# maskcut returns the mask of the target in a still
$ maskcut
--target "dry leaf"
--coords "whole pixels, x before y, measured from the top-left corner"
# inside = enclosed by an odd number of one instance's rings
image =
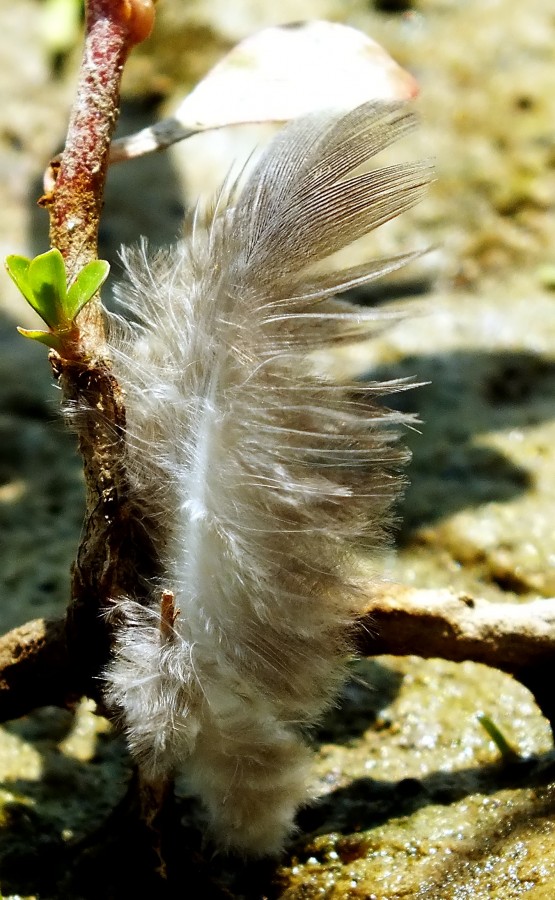
[[[173,116],[135,134],[113,143],[111,162],[140,156],[164,148],[197,132],[237,124],[287,121],[320,109],[348,110],[370,100],[407,100],[417,95],[418,89],[415,79],[398,65],[381,46],[360,31],[340,24],[321,21],[310,21],[265,29],[241,42],[222,59],[181,103]]]

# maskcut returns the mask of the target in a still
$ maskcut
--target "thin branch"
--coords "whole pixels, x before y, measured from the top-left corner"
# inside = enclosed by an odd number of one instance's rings
[[[63,620],[50,622],[38,618],[15,629],[0,638],[0,721],[7,721],[24,715],[38,707],[46,705],[64,706],[79,698],[79,692],[74,694],[65,637],[65,624]]]
[[[156,574],[156,556],[130,503],[125,470],[125,410],[121,392],[106,358],[104,326],[101,303],[98,297],[87,304],[77,319],[78,337],[64,358],[52,352],[51,364],[62,389],[64,408],[75,414],[73,420],[84,465],[86,492],[86,509],[83,533],[73,572],[72,597],[67,616],[67,643],[81,692],[90,691],[91,679],[101,671],[109,654],[110,632],[107,617],[102,615],[115,596],[131,595],[141,600],[140,580]],[[132,47],[148,35],[154,19],[153,0],[87,0],[84,56],[65,146],[60,162],[53,169],[56,175],[53,186],[39,202],[50,212],[50,243],[62,252],[70,278],[97,255],[97,243],[111,139],[118,115],[120,87],[124,63]]]
[[[445,590],[419,590],[392,584],[375,595],[361,620],[356,647],[362,655],[415,655],[426,658],[436,657],[457,662],[471,661],[497,668],[512,675],[531,691],[539,707],[555,733],[555,698],[552,688],[555,671],[555,599],[543,599],[521,604],[509,603],[494,603]]]
[[[555,676],[555,598],[538,600],[524,604],[494,603],[445,590],[419,590],[392,584],[376,592],[361,619],[357,639],[357,650],[364,656],[392,655],[397,656],[414,655],[426,658],[436,657],[458,662],[473,661],[497,668],[514,676],[530,689],[547,719],[555,724],[555,701],[551,685]],[[0,721],[22,714],[44,703],[63,705],[80,690],[89,696],[96,696],[96,678],[78,684],[75,668],[69,666],[63,622],[45,623],[39,619],[0,637]]]
[[[396,585],[381,588],[365,612],[357,645],[361,654],[372,656],[383,654],[435,657],[457,661],[470,660],[499,668],[512,674],[528,666],[551,661],[555,668],[555,599],[544,599],[526,603],[494,603],[445,590],[422,590]]]
[[[99,677],[109,656],[113,618],[105,615],[115,597],[131,596],[140,603],[145,597],[145,584],[157,574],[157,556],[139,510],[133,508],[125,468],[125,409],[123,397],[106,355],[104,319],[99,296],[85,306],[77,319],[74,339],[59,354],[53,351],[49,358],[61,387],[64,406],[72,415],[84,466],[86,493],[85,521],[73,573],[71,599],[64,622],[53,625],[34,623],[0,639],[0,663],[3,680],[0,684],[0,716],[14,717],[42,704],[65,704],[72,694],[87,695],[101,701]],[[70,281],[98,254],[98,236],[111,140],[119,111],[120,87],[124,64],[132,47],[148,36],[154,21],[154,0],[88,0],[86,7],[85,46],[77,90],[62,158],[51,165],[52,185],[39,202],[50,214],[50,244],[61,251]],[[149,810],[147,801],[161,801],[166,785],[158,785],[158,792],[142,793],[141,813],[151,832],[160,820],[157,809]]]
[[[50,217],[50,244],[62,252],[70,278],[88,262],[97,257],[98,231],[103,202],[111,140],[119,112],[120,87],[124,64],[133,45],[145,36],[137,32],[137,18],[147,4],[151,7],[151,26],[153,19],[153,7],[142,0],[88,0],[86,7],[86,27],[84,53],[64,150],[60,160],[56,162],[54,187],[38,202],[48,209]],[[84,309],[79,320],[82,343],[95,353],[102,347],[104,332],[99,298]]]

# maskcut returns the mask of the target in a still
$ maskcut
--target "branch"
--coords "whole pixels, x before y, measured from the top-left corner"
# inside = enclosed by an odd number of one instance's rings
[[[64,407],[75,414],[74,422],[84,466],[86,493],[85,521],[72,579],[72,595],[65,621],[49,625],[37,621],[0,639],[0,713],[9,719],[42,704],[66,704],[73,695],[88,695],[100,701],[100,675],[110,654],[111,628],[105,612],[114,597],[131,596],[139,602],[145,598],[145,584],[157,575],[157,556],[139,512],[133,508],[125,470],[125,409],[123,397],[106,355],[104,319],[99,296],[90,300],[78,315],[70,335],[49,358],[61,387]],[[76,278],[86,264],[97,258],[99,229],[111,140],[118,115],[121,78],[126,58],[134,45],[148,36],[153,23],[155,0],[87,0],[84,56],[62,159],[51,164],[51,187],[39,202],[50,214],[50,244],[62,253],[69,282]],[[163,796],[162,785],[158,794],[141,793],[144,822],[158,821],[146,803]]]
[[[62,252],[70,278],[88,262],[97,256],[98,230],[103,201],[111,139],[118,118],[121,77],[126,59],[133,46],[148,36],[155,18],[152,0],[88,0],[86,7],[86,30],[84,52],[74,104],[72,109],[64,151],[53,167],[55,178],[54,187],[42,197],[39,203],[48,209],[50,217],[50,244]],[[99,298],[88,305],[80,316],[81,339],[90,341],[93,351],[102,345],[103,327]]]
[[[512,674],[531,665],[551,662],[555,668],[555,599],[538,600],[527,603],[494,603],[445,590],[422,590],[396,585],[383,587],[364,613],[357,647],[363,655],[373,656],[382,654],[399,655],[415,654],[425,658],[438,657],[458,662],[468,660],[496,667]]]
[[[72,597],[67,616],[67,642],[77,682],[74,686],[84,694],[91,690],[91,679],[101,671],[109,654],[110,632],[106,618],[102,614],[114,596],[132,595],[140,601],[143,591],[137,585],[156,573],[156,554],[148,542],[138,516],[131,507],[125,471],[125,410],[121,392],[106,357],[104,323],[99,297],[90,301],[78,316],[76,337],[63,356],[51,352],[51,364],[61,387],[65,409],[75,411],[74,424],[84,465],[86,489],[86,509],[83,533],[73,572]],[[97,254],[97,242],[111,139],[118,115],[120,86],[124,63],[132,47],[149,35],[154,16],[153,0],[87,0],[84,55],[62,160],[52,165],[53,187],[39,201],[50,213],[50,243],[62,252],[70,279]]]
[[[457,662],[471,661],[497,668],[512,675],[531,691],[539,707],[555,733],[555,699],[551,685],[555,676],[555,598],[538,600],[523,604],[494,603],[445,590],[419,590],[394,584],[381,590],[368,606],[360,622],[361,628],[357,637],[357,649],[363,655],[415,655],[426,658],[436,657]]]
[[[0,721],[7,721],[24,715],[36,708],[45,705],[65,706],[78,699],[80,695],[72,692],[72,681],[65,637],[65,624],[63,620],[50,622],[38,618],[15,629],[0,638]]]
[[[494,603],[445,590],[420,590],[391,584],[376,593],[361,619],[356,641],[358,651],[365,656],[391,655],[396,656],[414,655],[426,658],[437,657],[457,662],[473,661],[497,668],[514,676],[530,689],[543,713],[553,726],[555,722],[555,701],[551,687],[555,674],[555,598],[539,600],[523,604]],[[95,678],[79,684],[68,660],[64,622],[47,623],[38,619],[0,638],[0,722],[24,714],[34,707],[44,704],[65,705],[81,691],[89,696],[96,697]]]

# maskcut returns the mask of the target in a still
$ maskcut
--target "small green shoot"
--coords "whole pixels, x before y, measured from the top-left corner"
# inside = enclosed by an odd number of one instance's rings
[[[479,713],[477,717],[479,722],[497,748],[502,758],[503,762],[508,763],[512,763],[516,762],[521,758],[518,753],[505,737],[498,727],[489,716],[483,713]]]
[[[27,301],[49,327],[49,332],[17,328],[22,335],[45,344],[61,352],[65,340],[75,335],[75,319],[84,306],[89,302],[105,281],[109,271],[109,263],[103,260],[94,260],[85,265],[68,288],[64,260],[59,250],[53,249],[32,259],[17,255],[8,256],[6,260],[6,270]]]

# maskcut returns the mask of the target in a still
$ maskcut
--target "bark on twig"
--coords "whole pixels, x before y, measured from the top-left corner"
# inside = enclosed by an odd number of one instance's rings
[[[84,466],[86,490],[86,509],[83,533],[73,573],[72,596],[67,618],[67,640],[78,688],[83,694],[91,690],[91,679],[103,669],[109,650],[110,638],[108,618],[102,614],[115,596],[132,595],[140,602],[142,591],[139,585],[156,572],[156,556],[130,503],[124,463],[125,410],[121,393],[106,357],[104,324],[100,300],[95,298],[84,307],[77,320],[78,338],[64,359],[52,352],[51,363],[61,387],[65,408],[75,413],[74,422]],[[148,35],[155,11],[151,0],[87,0],[84,56],[65,146],[60,161],[56,163],[54,187],[39,201],[50,213],[50,243],[62,252],[70,278],[97,255],[97,243],[111,139],[119,111],[120,84],[124,64],[131,47]]]
[[[112,619],[105,614],[115,597],[130,596],[141,603],[145,583],[157,574],[157,556],[139,512],[132,505],[125,470],[125,408],[122,394],[106,355],[104,320],[98,296],[85,306],[77,318],[75,337],[60,354],[52,352],[50,357],[54,373],[59,382],[65,407],[72,415],[84,466],[86,493],[86,510],[82,536],[73,571],[72,594],[65,621],[51,625],[32,623],[0,640],[0,717],[13,718],[43,704],[65,705],[74,693],[100,699],[100,678],[110,650]],[[51,167],[52,184],[39,202],[50,214],[50,245],[61,250],[70,282],[98,253],[98,237],[111,139],[119,111],[120,86],[124,63],[132,47],[148,36],[154,19],[154,0],[87,0],[85,49],[64,151]],[[146,822],[149,812],[145,801],[141,807]],[[152,810],[152,821],[156,822],[156,809]]]
[[[381,589],[369,606],[361,622],[361,629],[356,646],[363,655],[418,655],[422,657],[436,657],[457,661],[471,660],[498,668],[513,674],[529,666],[550,662],[555,669],[555,599],[538,600],[527,603],[494,603],[446,590],[421,590],[398,585],[391,585]]]
[[[73,700],[80,699],[73,691],[74,680],[71,675],[66,643],[65,624],[63,620],[49,622],[38,618],[15,629],[0,638],[0,721],[7,721],[21,716],[43,705],[65,706]]]
[[[362,619],[356,647],[361,654],[369,656],[386,655],[416,655],[426,658],[437,657],[457,662],[471,661],[488,665],[509,673],[529,689],[555,734],[555,700],[552,685],[555,674],[555,598],[538,600],[527,603],[494,603],[445,590],[420,590],[394,585],[382,590],[369,605]]]
[[[131,46],[125,12],[125,0],[88,0],[86,7],[86,28],[84,52],[64,150],[56,165],[54,187],[38,202],[48,210],[50,218],[50,243],[62,253],[70,277],[97,255],[98,233],[111,139],[118,115],[120,86],[123,67]],[[90,343],[93,353],[102,348],[103,326],[99,299],[88,304],[79,318],[82,342]]]

